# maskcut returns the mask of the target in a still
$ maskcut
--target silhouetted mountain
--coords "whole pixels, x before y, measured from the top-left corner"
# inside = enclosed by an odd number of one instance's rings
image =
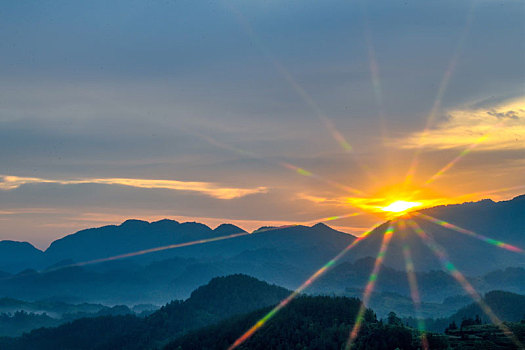
[[[190,291],[214,277],[238,272],[251,273],[259,278],[275,283],[279,280],[296,282],[287,287],[294,288],[311,274],[314,267],[310,271],[284,262],[291,260],[302,262],[300,254],[287,253],[268,248],[254,251],[248,251],[230,259],[206,262],[201,262],[195,259],[175,258],[139,265],[121,261],[102,264],[94,270],[83,267],[71,267],[41,272],[28,270],[5,279],[0,284],[0,295],[21,298],[26,300],[47,298],[108,304],[128,304],[147,303],[162,304],[175,297],[184,298],[189,296]],[[372,270],[374,262],[374,258],[363,258],[353,263],[343,262],[337,265],[312,285],[306,292],[316,294],[360,296]],[[410,290],[405,272],[383,266],[376,282],[375,292],[372,297],[370,305],[377,309],[378,315],[383,315],[395,309],[403,316],[410,316],[413,312],[410,299]],[[447,273],[442,271],[416,272],[420,294],[424,301],[423,310],[434,316],[444,316],[457,309],[440,306],[443,298],[464,294],[465,290]],[[482,276],[467,278],[479,292],[485,292],[496,289],[503,289],[519,293],[525,293],[525,285],[520,283],[525,275],[525,268],[509,268]],[[464,301],[460,306],[468,304]]]
[[[164,303],[174,297],[186,298],[192,290],[217,276],[242,273],[294,289],[356,238],[333,229],[323,224],[275,228],[263,227],[249,235],[79,267],[66,267],[78,262],[100,259],[156,247],[223,236],[243,232],[239,227],[229,224],[220,225],[215,230],[198,223],[181,223],[171,220],[163,220],[151,223],[137,220],[129,220],[121,224],[84,230],[57,240],[43,253],[28,244],[18,243],[4,243],[4,247],[14,247],[31,253],[18,255],[11,252],[11,257],[20,267],[13,276],[5,275],[0,284],[0,296],[23,298],[28,300],[55,297],[111,304],[130,303]],[[451,260],[481,292],[499,288],[520,293],[523,289],[523,255],[505,250],[488,243],[425,221],[419,218],[414,219],[448,251]],[[422,296],[426,302],[439,303],[446,297],[463,294],[459,286],[442,268],[435,256],[409,228],[404,233],[397,226],[375,288],[378,293],[396,293],[402,296],[410,296],[402,251],[405,245],[410,247]],[[487,201],[426,209],[425,213],[511,244],[522,246],[524,221],[525,203],[524,197],[518,197],[510,201],[496,203]],[[333,270],[312,286],[311,292],[354,295],[364,288],[388,223],[384,223],[342,258]],[[34,256],[40,257],[40,266],[34,266]],[[482,275],[496,269],[502,270],[487,276]],[[27,265],[19,262],[29,259]]]
[[[141,349],[159,346],[167,341],[181,335],[190,330],[208,325],[237,314],[248,312],[277,303],[288,295],[290,291],[278,286],[268,284],[245,275],[235,275],[224,277],[216,278],[193,292],[191,297],[184,301],[173,301],[150,315],[142,319],[131,315],[123,316],[88,318],[78,320],[53,328],[35,330],[19,338],[13,339],[0,339],[0,348],[5,349],[112,349]]]
[[[91,304],[87,303],[73,304],[60,301],[51,300],[25,301],[9,298],[0,298],[0,336],[16,336],[40,327],[53,327],[77,319],[85,317],[93,317],[113,315],[125,315],[133,313],[144,316],[155,311],[158,307],[151,305],[142,305],[131,309],[124,305],[118,305],[111,307],[99,304]]]
[[[187,305],[204,310],[212,314],[223,314],[232,315],[245,313],[248,310],[253,310],[267,305],[271,305],[283,299],[290,294],[290,291],[284,288],[268,284],[252,277],[240,274],[223,277],[218,277],[213,279],[206,285],[200,287],[191,293],[190,297],[186,302]]]
[[[225,349],[267,313],[281,300],[291,292],[244,275],[234,275],[214,279],[205,286],[199,288],[185,301],[173,301],[145,318],[130,315],[87,318],[76,320],[55,328],[44,328],[36,330],[17,338],[0,338],[0,348],[7,350],[43,349],[149,349],[165,347],[165,349]],[[339,349],[346,341],[355,321],[357,312],[361,304],[358,299],[345,297],[309,296],[302,295],[295,299],[238,348],[243,349],[291,348],[312,349]],[[360,349],[390,349],[394,347],[417,350],[421,345],[420,335],[416,330],[404,327],[403,322],[416,323],[415,319],[400,319],[394,314],[389,314],[385,321],[378,321],[372,309],[367,309],[361,330],[353,348]],[[504,292],[495,291],[486,294],[484,300],[502,320],[519,320],[519,314],[525,311],[525,296]],[[427,329],[453,321],[459,324],[465,319],[482,315],[476,305],[472,304],[462,309],[449,318],[438,320],[426,320]],[[430,349],[448,349],[447,337],[426,333]],[[110,314],[120,314],[130,312],[126,307],[116,307],[108,310]],[[523,327],[512,324],[518,338],[524,339]],[[453,348],[461,348],[459,344]]]
[[[135,220],[129,220],[118,226],[110,226],[80,231],[54,242],[45,253],[44,271],[29,270],[5,280],[0,286],[0,296],[20,297],[25,299],[48,298],[58,295],[75,299],[82,298],[87,301],[109,303],[162,303],[174,297],[187,297],[190,291],[214,277],[236,273],[244,273],[292,288],[296,287],[315,270],[356,238],[323,225],[317,225],[313,227],[297,226],[263,230],[242,237],[164,251],[126,259],[74,268],[67,266],[77,262],[88,261],[155,247],[245,232],[233,225],[225,224],[213,230],[204,225],[195,223],[178,223],[169,219],[151,223]]]
[[[339,293],[348,293],[349,288],[364,288],[374,267],[375,259],[368,257],[352,262],[342,262],[329,271],[312,286],[310,291],[320,293],[326,292]],[[458,282],[449,274],[443,271],[435,270],[424,272],[415,272],[420,295],[425,301],[439,302],[443,300],[445,296],[454,296],[466,293]],[[499,270],[480,276],[465,276],[478,291],[485,292],[496,289],[504,289],[520,293],[525,292],[525,285],[521,282],[525,281],[525,268],[508,268],[504,270]],[[410,296],[410,287],[408,283],[406,271],[398,270],[382,265],[375,286],[375,292],[394,292],[406,296]]]
[[[487,293],[483,296],[483,301],[494,313],[501,321],[518,322],[525,319],[525,295],[502,291],[495,290]],[[491,323],[490,319],[485,312],[480,308],[479,304],[471,301],[469,304],[459,309],[458,311],[447,317],[437,318],[426,318],[424,321],[427,329],[436,332],[443,332],[451,323],[455,323],[459,328],[463,320],[480,318],[481,323]],[[403,319],[410,325],[416,327],[418,321],[412,317]]]
[[[288,269],[295,265],[309,271],[321,265],[354,240],[353,236],[336,231],[323,224],[318,224],[311,227],[299,226],[280,228],[263,227],[248,236],[161,252],[133,259],[140,261],[160,260],[177,256],[203,260],[242,258],[243,254],[253,253],[260,261],[246,261],[246,269],[238,271],[253,274],[256,263],[288,265]],[[50,265],[67,258],[77,262],[103,258],[145,249],[243,232],[242,228],[229,224],[223,224],[213,230],[204,225],[196,223],[179,223],[168,219],[151,223],[135,220],[129,220],[118,226],[109,226],[81,231],[53,242],[45,253],[45,261]],[[521,213],[525,212],[525,195],[512,200],[495,203],[491,200],[430,208],[421,212],[498,240],[523,247],[525,218]],[[445,228],[417,217],[413,219],[448,252],[451,261],[462,271],[471,275],[482,274],[495,269],[523,265],[522,255],[502,249],[483,241]],[[385,265],[403,270],[405,264],[401,248],[406,244],[410,246],[417,271],[438,270],[442,268],[437,260],[417,235],[408,228],[405,232],[396,231],[385,259]],[[376,257],[382,238],[382,232],[388,227],[386,223],[378,228],[348,254],[344,259],[355,260],[364,257]],[[283,277],[274,281],[286,285],[292,285],[297,281],[288,281]],[[482,255],[491,259],[479,259]],[[276,262],[276,255],[282,258]]]
[[[525,196],[520,196],[508,201],[496,202],[485,200],[477,202],[435,207],[423,210],[421,213],[446,221],[490,238],[523,248],[525,241],[524,229],[525,225]],[[422,228],[430,236],[447,252],[451,262],[462,272],[471,275],[483,274],[493,270],[524,265],[524,255],[504,249],[480,239],[457,232],[415,216],[414,219]],[[385,265],[401,270],[405,268],[403,246],[408,245],[411,250],[414,263],[416,270],[425,271],[443,269],[438,260],[431,251],[409,227],[403,231],[396,225],[394,234],[391,241],[384,261]],[[388,222],[378,228],[348,254],[353,259],[377,255]]]
[[[152,248],[246,232],[235,225],[225,224],[219,226],[213,230],[205,225],[197,223],[180,223],[170,220],[163,220],[151,223],[137,220],[128,220],[117,227],[113,225],[84,230],[55,241],[50,246],[44,253],[47,266],[66,260],[80,262],[104,258]],[[135,261],[149,262],[174,257],[194,258],[207,260],[219,258],[224,259],[230,258],[247,251],[262,249],[273,249],[285,252],[299,254],[301,250],[308,249],[316,251],[308,265],[316,265],[326,259],[354,240],[353,236],[332,229],[324,225],[320,224],[312,227],[298,226],[265,230],[258,230],[254,234],[229,240],[211,242],[204,245],[198,245],[181,248],[174,250],[169,250],[132,258]]]
[[[46,313],[53,317],[57,318],[61,317],[65,314],[80,313],[95,313],[106,307],[100,304],[92,304],[86,303],[76,304],[72,304],[59,301],[46,300],[32,301],[26,301],[10,298],[0,298],[0,313],[13,313],[17,311],[24,311],[30,313]]]
[[[230,224],[221,224],[213,230],[217,236],[229,235],[233,234],[246,232],[241,228],[237,226]]]
[[[163,220],[150,223],[138,220],[128,220],[117,226],[113,225],[83,230],[76,233],[54,241],[45,252],[45,258],[49,264],[68,259],[78,262],[86,261],[114,256],[140,250],[197,240],[212,238],[215,234],[212,229],[205,225],[197,223],[181,223],[171,220]]]
[[[51,317],[46,313],[30,313],[23,311],[18,311],[11,314],[4,313],[0,313],[0,338],[8,336],[12,337],[19,336],[34,329],[45,327],[54,327],[59,325],[63,322]]]
[[[522,295],[504,291],[492,291],[485,294],[483,298],[484,301],[501,320],[514,322],[518,322],[525,319],[525,295]],[[471,303],[471,304],[461,309],[449,318],[458,322],[465,318],[475,318],[476,315],[479,315],[484,323],[490,323],[491,321],[477,303]]]
[[[0,241],[0,270],[12,273],[18,272],[23,269],[30,268],[34,268],[40,265],[42,261],[43,253],[28,242],[21,242],[6,240]]]
[[[499,270],[495,271],[489,273],[484,276],[484,281],[494,289],[498,286],[505,286],[505,290],[512,291],[519,293],[525,293],[524,280],[525,282],[525,268],[518,267],[514,268],[510,267],[503,270]]]

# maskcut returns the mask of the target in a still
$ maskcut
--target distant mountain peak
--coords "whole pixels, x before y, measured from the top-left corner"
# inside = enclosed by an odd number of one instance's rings
[[[375,263],[376,258],[369,256],[368,256],[356,260],[355,262],[354,260],[354,266],[360,268],[364,268],[369,269],[373,267]]]
[[[345,232],[338,231],[324,223],[320,222],[310,227],[313,229],[326,231],[339,232],[343,233]]]
[[[255,305],[262,305],[266,306],[275,304],[284,298],[289,295],[290,291],[284,288],[258,279],[247,275],[238,273],[238,274],[216,277],[212,278],[207,284],[200,287],[193,291],[190,297],[185,303],[191,305],[197,305],[198,307],[212,312],[225,311],[229,314],[238,314],[247,309],[253,309]],[[232,304],[232,300],[241,301],[240,305],[236,306]]]
[[[253,233],[262,232],[270,230],[274,230],[280,228],[276,226],[262,226],[257,229],[253,231]]]
[[[193,221],[191,222],[184,222],[179,224],[182,226],[188,227],[199,228],[208,231],[212,231],[212,229],[208,226],[205,224],[199,222]]]
[[[246,231],[239,227],[235,225],[227,223],[223,223],[217,227],[213,230],[216,234],[225,235],[238,233],[242,233],[246,232]]]
[[[163,219],[150,223],[153,224],[181,224],[178,221],[170,219]]]
[[[149,225],[149,222],[143,220],[133,219],[129,219],[120,224],[121,227],[140,226],[139,225],[143,226],[145,225]]]
[[[2,240],[1,242],[0,240],[0,248],[5,248],[14,249],[18,248],[19,249],[27,249],[36,251],[40,251],[35,247],[31,244],[31,243],[23,241],[6,240]]]
[[[310,227],[314,228],[328,229],[332,229],[332,228],[325,224],[321,222],[320,222],[316,224]]]

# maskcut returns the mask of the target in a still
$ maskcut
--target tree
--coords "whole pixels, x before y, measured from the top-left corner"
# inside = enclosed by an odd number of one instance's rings
[[[403,326],[402,325],[402,320],[394,313],[396,312],[391,312],[388,314],[387,321],[389,325]]]
[[[456,321],[452,321],[452,323],[450,323],[448,327],[445,329],[445,333],[449,333],[449,331],[457,330],[458,328],[456,323],[454,322]]]
[[[477,325],[481,325],[482,323],[481,319],[479,315],[476,315],[475,320],[475,324]]]

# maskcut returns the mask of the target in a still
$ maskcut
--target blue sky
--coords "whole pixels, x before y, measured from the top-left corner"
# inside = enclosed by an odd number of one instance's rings
[[[346,213],[355,209],[342,203],[344,195],[331,181],[377,194],[382,187],[402,181],[416,148],[425,150],[418,165],[417,181],[423,182],[489,129],[497,128],[498,135],[480,145],[434,184],[432,195],[437,198],[522,185],[524,141],[525,5],[518,1],[231,1],[29,1],[3,2],[0,6],[0,162],[2,166],[0,188],[0,239],[30,240],[43,247],[52,239],[83,227],[116,222],[127,217],[197,219],[213,225],[229,220],[251,228],[267,222],[300,222]],[[355,234],[376,219],[364,216],[332,223]],[[291,164],[319,175],[318,179],[291,171],[283,163]],[[429,134],[420,135],[433,111]],[[161,180],[173,182],[161,184],[136,180]],[[368,176],[358,164],[364,164],[374,176]],[[503,198],[520,193],[516,190],[501,194]],[[353,147],[346,150],[338,135]],[[495,115],[510,116],[503,124]],[[220,199],[218,188],[230,193]]]

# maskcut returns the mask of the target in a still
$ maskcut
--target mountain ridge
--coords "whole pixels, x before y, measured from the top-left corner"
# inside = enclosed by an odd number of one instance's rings
[[[25,264],[22,257],[14,267],[6,254],[0,256],[0,270],[6,282],[0,289],[7,296],[27,295],[27,291],[36,288],[48,298],[59,292],[55,285],[62,286],[73,296],[86,290],[92,299],[98,295],[96,289],[105,290],[110,294],[123,287],[126,291],[126,300],[134,300],[133,291],[137,282],[149,287],[143,298],[150,300],[165,300],[166,285],[173,285],[181,297],[214,276],[237,273],[243,273],[293,289],[297,288],[301,283],[356,239],[353,235],[335,230],[322,223],[309,226],[296,225],[271,228],[260,228],[247,235],[214,242],[215,237],[246,232],[234,224],[221,224],[213,229],[203,224],[192,222],[181,223],[167,219],[152,222],[130,219],[120,224],[82,230],[57,240],[44,252],[23,243],[3,243],[4,246],[18,245],[32,252]],[[525,212],[525,196],[519,196],[512,200],[497,202],[488,200],[452,206],[443,206],[426,209],[423,212],[495,239],[522,246],[525,220],[520,213]],[[491,271],[523,266],[523,255],[507,251],[483,241],[444,228],[415,217],[422,228],[447,250],[450,259],[458,269],[468,276],[480,276]],[[382,264],[386,267],[400,271],[406,269],[402,251],[405,245],[410,247],[416,271],[443,270],[439,261],[413,232],[395,231]],[[371,263],[378,253],[388,222],[384,222],[337,262],[339,264],[354,263],[366,257],[369,261],[360,268],[369,273]],[[207,243],[167,250],[84,266],[82,270],[71,268],[75,263],[88,262],[152,248],[208,239],[213,240]],[[351,281],[364,283],[365,275],[355,278],[346,277],[342,274],[326,285],[342,290],[347,287],[358,287]],[[78,281],[84,289],[72,288],[70,281]],[[128,283],[139,276],[141,281]],[[491,257],[480,261],[479,256]],[[505,285],[516,288],[505,280]],[[498,280],[496,274],[491,279]],[[404,277],[400,273],[397,279]]]

